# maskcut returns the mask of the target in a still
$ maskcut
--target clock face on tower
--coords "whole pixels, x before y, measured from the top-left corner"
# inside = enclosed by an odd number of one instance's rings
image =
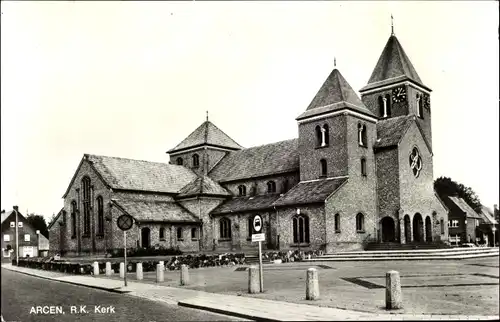
[[[400,86],[393,89],[392,94],[393,102],[397,102],[396,103],[405,101],[407,96],[406,90],[405,86]]]

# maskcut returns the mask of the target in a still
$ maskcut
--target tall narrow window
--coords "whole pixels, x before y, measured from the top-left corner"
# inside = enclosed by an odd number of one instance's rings
[[[66,217],[66,211],[63,210],[62,212],[63,218],[63,224],[66,225],[67,218]]]
[[[198,168],[199,166],[199,156],[198,154],[194,154],[192,157],[193,168]]]
[[[191,228],[191,239],[194,240],[198,239],[197,232],[197,228]]]
[[[177,230],[177,240],[183,240],[183,232],[182,227],[178,227]]]
[[[382,96],[378,96],[378,100],[379,112],[380,117],[386,117],[385,114],[386,114],[385,111],[384,104],[385,106],[384,102],[384,98]]]
[[[165,230],[162,226],[159,230],[159,239],[161,240],[165,240]]]
[[[366,166],[366,160],[365,158],[361,158],[361,174],[362,176],[366,176],[367,175]]]
[[[327,124],[325,124],[322,129],[323,139],[324,146],[328,146],[329,144],[329,128]]]
[[[242,185],[241,185],[239,186],[238,187],[238,192],[239,196],[246,196],[246,186]]]
[[[251,217],[250,215],[247,220],[247,226],[248,234],[248,238],[251,238],[252,236],[253,219],[252,215]]]
[[[366,129],[366,125],[359,123],[358,124],[358,142],[360,146],[368,147],[367,146],[367,140]]]
[[[298,215],[293,217],[292,221],[293,235],[293,242],[296,244],[309,243],[309,219],[307,216],[303,215]]]
[[[230,239],[231,237],[231,221],[227,218],[221,218],[219,224],[220,234],[220,238],[223,239]]]
[[[445,229],[443,217],[442,219],[441,217],[440,222],[441,234],[444,234],[445,233]]]
[[[104,235],[104,205],[102,196],[99,196],[97,199],[98,220],[98,224],[97,235]]]
[[[91,222],[90,205],[91,199],[90,182],[91,182],[89,177],[85,176],[82,180],[83,199],[82,202],[83,202],[84,218],[83,222],[84,226],[83,232],[84,236],[89,236],[90,234],[90,226]]]
[[[417,115],[419,118],[423,118],[423,98],[421,94],[417,94],[416,101],[416,109]]]
[[[386,113],[386,117],[390,117],[392,113],[391,112],[391,102],[390,95],[388,94],[383,98],[385,99]]]
[[[334,224],[335,232],[340,232],[340,216],[337,212],[337,214],[335,214],[334,220]]]
[[[176,160],[177,165],[183,165],[183,159],[180,157],[179,156]]]
[[[274,181],[271,181],[267,182],[267,192],[270,193],[275,193],[276,191],[276,183]]]
[[[76,217],[77,205],[75,200],[73,200],[71,204],[71,236],[72,238],[76,237],[76,233],[77,221]]]
[[[325,159],[321,159],[320,162],[320,176],[322,177],[326,177],[327,175],[327,161]]]
[[[358,213],[356,217],[356,230],[359,232],[364,232],[364,215],[362,213]]]
[[[322,134],[321,129],[319,125],[318,124],[315,128],[316,147],[320,147],[322,142]]]

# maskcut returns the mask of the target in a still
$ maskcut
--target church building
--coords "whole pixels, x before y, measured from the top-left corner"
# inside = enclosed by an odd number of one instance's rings
[[[135,224],[127,233],[127,247],[174,247],[186,252],[243,252],[256,249],[257,243],[251,243],[252,215],[262,215],[265,236],[264,249],[287,250],[321,249],[329,253],[363,248],[366,243],[375,241],[402,243],[448,241],[448,213],[433,189],[433,151],[432,147],[430,89],[423,83],[395,35],[391,34],[367,84],[357,94],[335,66],[303,113],[297,116],[298,138],[247,148],[241,146],[208,119],[177,145],[168,151],[170,163],[161,163],[85,154],[64,194],[64,205],[50,229],[50,250],[68,255],[85,254],[103,254],[123,247],[123,233],[117,226],[117,218],[124,213],[134,217]]]

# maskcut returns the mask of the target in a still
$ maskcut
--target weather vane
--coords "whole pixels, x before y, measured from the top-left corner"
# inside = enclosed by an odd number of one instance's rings
[[[394,27],[393,20],[393,16],[391,13],[391,35],[394,36]]]

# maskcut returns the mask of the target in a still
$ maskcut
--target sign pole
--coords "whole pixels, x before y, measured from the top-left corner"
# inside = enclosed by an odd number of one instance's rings
[[[123,231],[124,237],[124,272],[124,285],[126,288],[127,284],[127,255],[126,238],[126,232],[125,230]]]
[[[263,292],[263,276],[262,259],[262,252],[261,241],[259,241],[259,249],[258,247],[259,253],[259,270],[260,288],[260,292]]]

